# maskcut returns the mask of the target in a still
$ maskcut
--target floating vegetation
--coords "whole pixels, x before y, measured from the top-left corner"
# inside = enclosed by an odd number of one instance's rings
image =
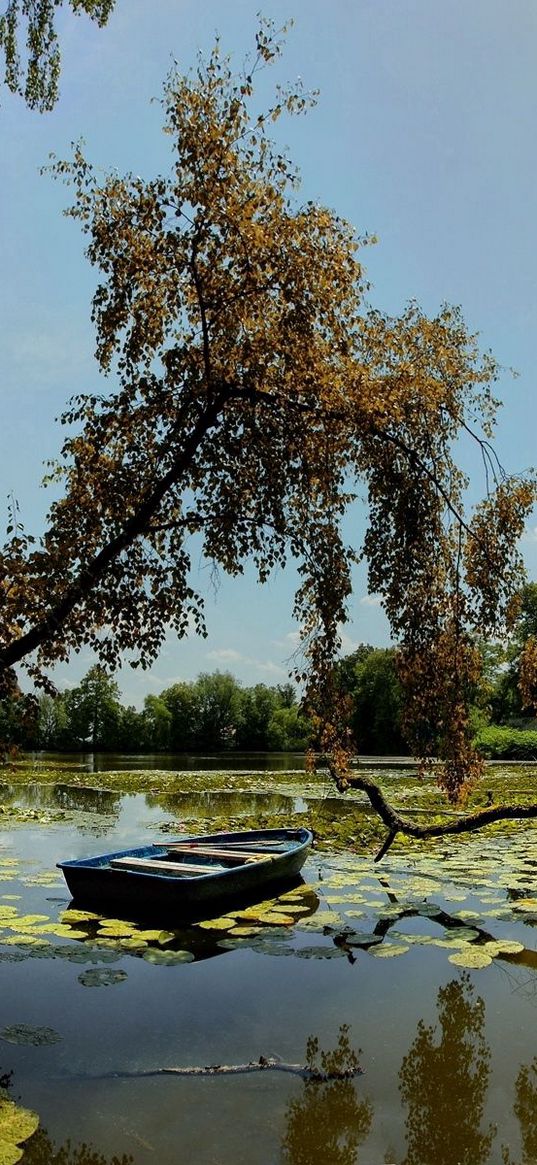
[[[445,949],[447,957],[477,957],[481,967],[502,956],[523,962],[524,943],[519,940],[524,928],[537,924],[537,899],[532,896],[536,876],[527,836],[535,837],[534,827],[518,826],[455,840],[395,846],[380,866],[374,866],[366,845],[378,832],[378,823],[365,817],[359,796],[331,797],[323,808],[324,782],[299,774],[195,773],[162,775],[149,770],[144,773],[91,774],[92,784],[133,792],[150,790],[155,801],[174,813],[173,794],[191,792],[194,811],[188,822],[192,832],[200,832],[202,819],[208,830],[282,824],[273,799],[275,780],[280,793],[304,796],[306,807],[295,823],[314,824],[320,845],[310,861],[309,881],[272,898],[178,930],[146,926],[68,906],[65,898],[44,898],[44,890],[63,884],[57,869],[41,869],[38,860],[20,861],[6,845],[0,853],[0,882],[17,880],[0,899],[0,962],[37,958],[59,958],[96,969],[133,958],[170,966],[227,950],[245,949],[274,956],[320,957],[299,952],[322,949],[324,958],[347,956],[351,959],[388,958],[418,946]],[[381,777],[393,802],[410,812],[414,808],[437,812],[443,801],[436,789],[409,776]],[[237,815],[222,813],[230,799],[215,798],[213,817],[195,817],[196,796],[200,794],[199,811],[207,815],[207,792],[232,792]],[[260,800],[254,818],[246,801],[242,813],[240,797],[253,791],[267,795],[267,812]],[[507,776],[487,773],[487,788],[508,796]],[[179,830],[172,820],[158,826],[165,834]],[[528,790],[535,774],[517,772],[517,784],[527,779]],[[506,939],[498,938],[494,920],[512,925],[503,927]],[[88,775],[78,773],[75,783],[87,785]],[[28,768],[22,765],[20,780],[27,780]],[[46,826],[44,813],[32,823]],[[296,817],[286,812],[286,824],[292,825]],[[472,804],[479,804],[479,790],[472,794]],[[44,906],[52,916],[37,913]],[[98,796],[87,787],[83,795]],[[52,769],[43,779],[52,780]]]
[[[458,966],[466,968],[477,969],[483,968],[491,964],[492,958],[483,947],[468,946],[460,951],[448,956],[450,962]]]
[[[213,919],[200,921],[197,925],[202,929],[215,930],[228,930],[236,926],[236,922],[235,918],[223,917]]]
[[[16,1024],[5,1028],[0,1031],[0,1038],[10,1043],[20,1045],[45,1046],[51,1045],[59,1042],[62,1038],[54,1029],[47,1027],[35,1027],[25,1024]]]
[[[237,926],[233,932],[233,937],[245,937],[255,935],[262,933],[262,927]]]
[[[170,966],[194,961],[195,956],[192,952],[185,950],[175,950],[149,949],[143,952],[142,958],[146,961],[153,964]]]
[[[60,920],[68,925],[92,921],[98,921],[102,920],[103,916],[99,914],[89,911],[72,908],[70,908],[60,913]]]
[[[40,874],[28,875],[21,878],[21,882],[25,885],[32,886],[39,886],[49,888],[54,887],[63,886],[63,882],[56,871],[51,871]]]
[[[325,927],[337,928],[343,925],[343,918],[338,912],[330,910],[321,910],[316,911],[311,917],[299,919],[296,924],[300,929],[313,930],[321,930]]]
[[[487,941],[480,949],[484,951],[491,956],[494,957],[498,955],[515,954],[521,953],[525,949],[524,944],[515,940],[500,939]]]
[[[378,946],[374,944],[371,952],[373,956],[385,958],[395,957],[407,953],[410,949],[408,945],[388,943],[388,944],[382,943],[384,944]]]
[[[23,1156],[23,1150],[20,1145],[29,1139],[37,1129],[39,1124],[39,1118],[37,1114],[20,1106],[8,1097],[4,1089],[0,1089],[0,1165],[15,1165]]]
[[[344,937],[345,945],[351,947],[367,947],[372,946],[383,941],[383,936],[374,932],[366,933],[352,932],[354,933],[346,933]]]
[[[84,971],[78,976],[78,980],[81,985],[85,987],[91,987],[112,986],[124,982],[127,978],[127,972],[119,969],[115,970],[108,968],[97,968]]]
[[[330,959],[338,957],[344,957],[345,951],[338,947],[334,946],[311,946],[297,949],[293,952],[297,957],[309,959]]]

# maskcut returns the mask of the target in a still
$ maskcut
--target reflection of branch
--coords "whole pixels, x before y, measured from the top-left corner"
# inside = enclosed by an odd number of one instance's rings
[[[468,939],[476,949],[490,942],[501,942],[492,933],[479,926],[476,921],[465,922],[461,917],[450,913],[439,907],[434,915],[428,910],[426,917],[441,926],[449,933],[450,929],[459,931],[465,928],[470,933],[477,933],[476,941]],[[389,934],[390,930],[405,918],[423,917],[419,906],[401,907],[397,915],[386,918],[380,917],[371,933],[383,940]],[[516,965],[527,967],[533,971],[537,971],[537,951],[525,947],[522,951],[512,952],[498,950],[493,959]],[[350,930],[344,930],[331,935],[335,945],[346,952],[347,957],[351,956],[354,949],[348,941]],[[386,890],[387,896],[392,904],[398,905],[398,900],[395,894]],[[368,944],[360,944],[366,949],[379,945],[373,940]],[[349,961],[356,961],[351,957]]]

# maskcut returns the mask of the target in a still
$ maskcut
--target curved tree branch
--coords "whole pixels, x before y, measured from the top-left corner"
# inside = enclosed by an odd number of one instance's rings
[[[401,816],[388,802],[379,786],[366,776],[354,775],[349,780],[350,787],[360,790],[366,794],[372,807],[388,829],[388,836],[375,858],[376,863],[382,859],[399,833],[419,839],[457,835],[476,830],[500,820],[525,820],[537,818],[537,802],[526,805],[492,805],[443,824],[419,825]]]

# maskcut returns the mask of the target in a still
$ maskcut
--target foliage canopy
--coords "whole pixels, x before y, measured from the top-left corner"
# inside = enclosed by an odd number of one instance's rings
[[[294,611],[303,631],[307,700],[318,724],[320,745],[332,751],[336,776],[343,772],[342,723],[333,663],[348,610],[353,563],[362,555],[368,559],[370,588],[380,594],[402,653],[411,745],[424,757],[443,751],[445,784],[453,796],[473,769],[466,705],[479,663],[473,631],[503,627],[512,615],[509,597],[522,569],[516,543],[535,493],[532,482],[507,479],[490,452],[496,404],[490,387],[498,371],[492,356],[481,354],[458,309],[446,305],[431,319],[413,301],[397,319],[367,306],[359,239],[350,225],[324,206],[298,200],[298,175],[289,157],[270,139],[270,128],[284,113],[300,115],[316,100],[299,86],[277,90],[272,106],[258,113],[253,90],[257,73],[281,55],[281,37],[269,21],[259,24],[254,55],[238,76],[219,46],[188,75],[169,74],[162,103],[171,147],[171,173],[150,179],[113,173],[102,179],[77,145],[70,161],[55,161],[53,169],[74,191],[69,213],[86,234],[88,258],[102,276],[93,303],[98,362],[118,383],[109,393],[76,396],[62,419],[71,428],[51,477],[63,487],[41,544],[31,544],[15,517],[0,557],[2,608],[0,666],[4,671],[31,656],[30,673],[42,681],[46,667],[88,642],[104,666],[115,666],[120,651],[132,652],[144,666],[154,658],[170,625],[180,637],[193,627],[204,635],[203,597],[194,588],[190,568],[193,551],[233,576],[253,559],[261,581],[293,556],[301,578]],[[453,459],[453,445],[465,433],[478,443],[487,468],[488,496],[472,516],[463,513],[464,476]],[[347,545],[341,525],[354,498],[367,494],[370,524],[363,545]]]

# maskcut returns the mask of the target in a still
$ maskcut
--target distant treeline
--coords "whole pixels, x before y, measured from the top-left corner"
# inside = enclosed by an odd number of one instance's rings
[[[15,688],[10,698],[0,702],[0,742],[28,750],[70,751],[83,749],[124,752],[176,752],[229,749],[251,751],[302,751],[310,743],[310,724],[300,708],[298,691],[292,684],[244,686],[228,672],[201,673],[195,681],[175,683],[157,695],[147,695],[141,712],[122,703],[117,681],[96,664],[77,686],[57,695],[28,695]],[[364,645],[338,665],[341,683],[349,698],[349,723],[361,753],[391,753],[406,750],[400,730],[401,694],[394,661],[395,653],[392,649],[380,650]]]
[[[312,728],[300,707],[298,690],[291,684],[244,686],[228,672],[201,673],[195,681],[174,683],[157,695],[147,695],[141,712],[122,703],[117,682],[98,665],[91,668],[79,685],[55,696],[23,694],[15,684],[10,698],[0,701],[0,744],[5,754],[12,744],[24,749],[63,751],[87,749],[123,752],[175,752],[234,749],[248,751],[301,751],[309,746]],[[522,704],[520,681],[522,652],[529,639],[537,645],[537,584],[529,583],[520,592],[520,615],[509,642],[477,642],[483,660],[483,673],[471,696],[471,724],[475,741],[485,757],[537,759],[537,733],[529,731],[535,724],[535,713]],[[357,753],[364,755],[395,755],[409,752],[403,733],[403,691],[398,677],[397,652],[395,648],[379,649],[364,644],[335,664],[340,687],[347,701],[350,736]]]
[[[0,704],[0,739],[26,749],[65,751],[85,749],[120,752],[198,751],[206,748],[282,751],[303,749],[307,744],[308,724],[300,712],[294,687],[290,683],[272,687],[262,684],[244,688],[230,673],[201,674],[195,681],[175,683],[157,695],[147,695],[142,712],[122,703],[117,682],[96,664],[78,685],[56,696],[44,694],[34,697],[17,692]]]

